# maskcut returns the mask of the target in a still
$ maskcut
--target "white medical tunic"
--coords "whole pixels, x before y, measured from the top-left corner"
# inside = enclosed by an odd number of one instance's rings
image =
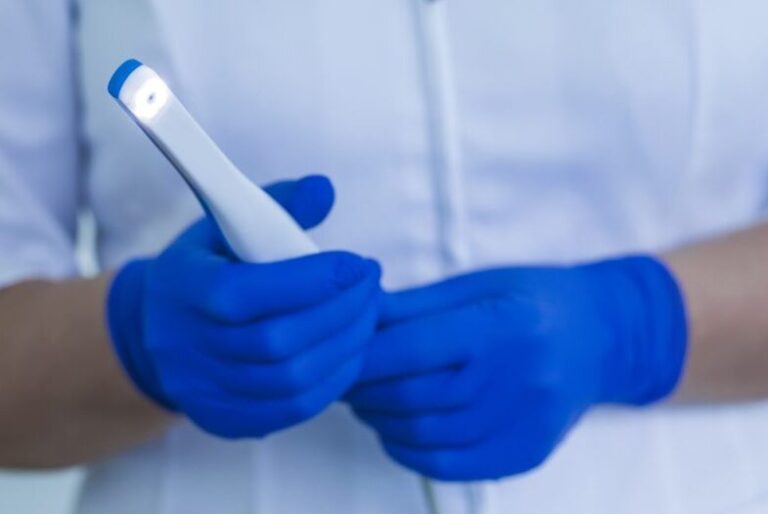
[[[0,284],[32,278],[76,276],[76,214],[87,209],[96,220],[98,261],[105,270],[158,250],[202,212],[183,182],[105,92],[109,75],[125,58],[136,57],[157,69],[234,162],[258,183],[319,172],[332,177],[339,197],[332,217],[313,235],[322,247],[350,249],[382,260],[387,287],[402,287],[489,265],[582,260],[632,251],[654,251],[756,222],[764,212],[768,190],[768,4],[763,0],[386,0],[228,0],[224,1],[126,0],[5,0],[0,7]],[[595,410],[578,426],[549,461],[536,472],[491,483],[435,486],[440,514],[572,513],[687,514],[768,512],[768,403],[729,406]],[[222,442],[182,423],[157,440],[91,466],[79,505],[80,514],[428,513],[421,479],[386,459],[374,436],[339,405],[314,420],[260,441]]]

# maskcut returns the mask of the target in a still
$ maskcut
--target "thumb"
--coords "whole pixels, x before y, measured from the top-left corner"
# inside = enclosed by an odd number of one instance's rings
[[[277,182],[264,187],[264,190],[290,214],[302,228],[307,229],[317,226],[327,217],[333,205],[335,196],[334,189],[331,182],[327,177],[319,175],[314,175],[295,180],[290,180]]]

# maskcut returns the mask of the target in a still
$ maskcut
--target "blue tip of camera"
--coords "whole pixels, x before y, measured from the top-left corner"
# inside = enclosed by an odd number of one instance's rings
[[[118,67],[116,71],[113,74],[108,84],[108,93],[116,99],[119,98],[120,91],[124,83],[127,79],[138,67],[142,66],[141,62],[135,59],[128,59]]]

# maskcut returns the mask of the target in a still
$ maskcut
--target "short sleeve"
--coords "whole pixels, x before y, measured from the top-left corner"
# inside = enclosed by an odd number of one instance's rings
[[[77,113],[77,73],[74,46],[74,12],[70,0],[0,0],[0,287],[28,278],[58,278],[76,275],[75,242],[79,198],[80,154]]]

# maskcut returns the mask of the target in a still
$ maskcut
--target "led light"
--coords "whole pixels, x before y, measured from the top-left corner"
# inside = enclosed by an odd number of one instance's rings
[[[169,89],[166,83],[160,78],[156,76],[148,77],[145,82],[138,87],[130,102],[130,111],[138,118],[145,121],[153,119],[163,108],[167,104],[169,97]]]

